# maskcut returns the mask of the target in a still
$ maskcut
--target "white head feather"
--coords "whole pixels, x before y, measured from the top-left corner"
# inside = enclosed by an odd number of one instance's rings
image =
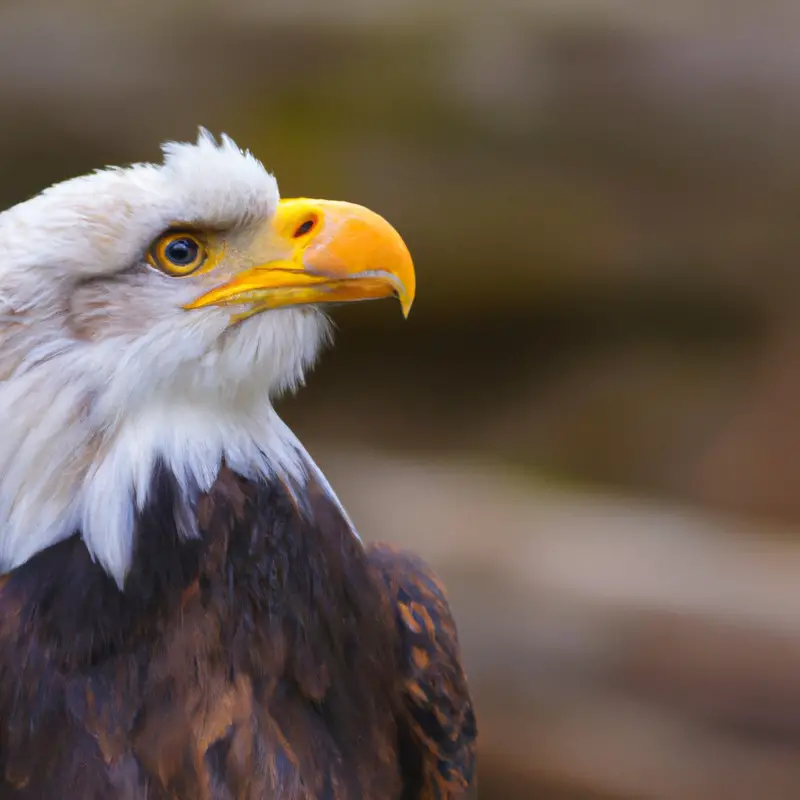
[[[145,502],[153,466],[161,458],[185,488],[203,491],[212,485],[223,459],[242,474],[280,472],[297,481],[314,465],[272,408],[271,397],[300,383],[328,332],[325,316],[314,308],[282,308],[255,316],[239,327],[231,327],[229,312],[211,307],[199,315],[182,310],[198,289],[144,267],[144,254],[154,238],[176,220],[216,229],[234,227],[243,232],[262,226],[274,213],[280,198],[276,181],[255,158],[224,137],[219,145],[203,130],[196,144],[165,144],[163,163],[109,169],[61,183],[0,214],[0,479],[0,572],[12,569],[50,545],[79,531],[91,553],[122,586],[132,558],[134,510]]]

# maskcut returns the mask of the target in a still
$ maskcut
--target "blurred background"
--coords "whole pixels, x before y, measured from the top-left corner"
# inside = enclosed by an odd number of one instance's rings
[[[27,0],[0,3],[0,202],[9,206],[54,181],[110,163],[157,159],[161,140],[194,138],[198,124],[229,133],[277,174],[283,195],[323,196],[364,203],[388,217],[407,239],[418,269],[418,300],[407,322],[394,305],[373,303],[337,312],[339,339],[301,394],[280,407],[331,479],[363,534],[415,548],[432,562],[449,585],[478,712],[481,798],[564,800],[777,800],[800,797],[800,346],[798,249],[800,245],[800,6],[792,0],[462,0],[202,1]]]

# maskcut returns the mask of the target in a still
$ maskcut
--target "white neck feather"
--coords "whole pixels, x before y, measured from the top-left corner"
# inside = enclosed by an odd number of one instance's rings
[[[182,404],[151,404],[143,411],[125,416],[98,434],[85,399],[66,386],[45,401],[42,393],[34,390],[18,404],[13,417],[3,417],[20,422],[20,409],[25,409],[23,425],[8,425],[0,449],[0,573],[15,568],[40,551],[79,531],[92,555],[122,588],[133,554],[135,513],[145,506],[155,464],[160,460],[174,475],[187,497],[208,490],[217,478],[222,461],[245,477],[276,475],[290,485],[304,486],[311,475],[322,486],[357,536],[339,500],[304,447],[267,402],[222,411],[200,405]],[[10,398],[8,391],[0,394],[0,414]],[[197,535],[196,529],[183,530],[186,537]]]

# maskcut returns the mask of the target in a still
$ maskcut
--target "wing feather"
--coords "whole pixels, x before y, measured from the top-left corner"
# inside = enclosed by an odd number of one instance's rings
[[[410,553],[395,550],[385,544],[373,544],[367,547],[370,560],[379,571],[387,587],[394,611],[399,643],[398,650],[404,697],[405,725],[413,756],[405,767],[407,785],[413,786],[407,796],[428,800],[449,800],[464,797],[474,785],[477,730],[474,710],[462,664],[456,626],[442,583],[422,559]]]

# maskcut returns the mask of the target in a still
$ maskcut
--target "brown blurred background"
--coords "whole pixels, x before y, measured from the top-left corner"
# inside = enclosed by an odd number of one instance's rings
[[[481,798],[499,799],[777,800],[800,797],[800,430],[799,226],[800,190],[800,6],[792,0],[676,0],[646,3],[620,0],[340,0],[114,3],[103,0],[27,0],[0,3],[0,202],[8,206],[56,180],[109,163],[156,158],[163,138],[194,138],[198,124],[229,133],[275,171],[284,194],[342,198],[369,205],[387,216],[406,237],[418,267],[418,300],[407,323],[393,305],[367,305],[338,312],[339,340],[299,397],[281,408],[323,466],[364,534],[418,548],[440,570],[450,588],[479,715]]]

